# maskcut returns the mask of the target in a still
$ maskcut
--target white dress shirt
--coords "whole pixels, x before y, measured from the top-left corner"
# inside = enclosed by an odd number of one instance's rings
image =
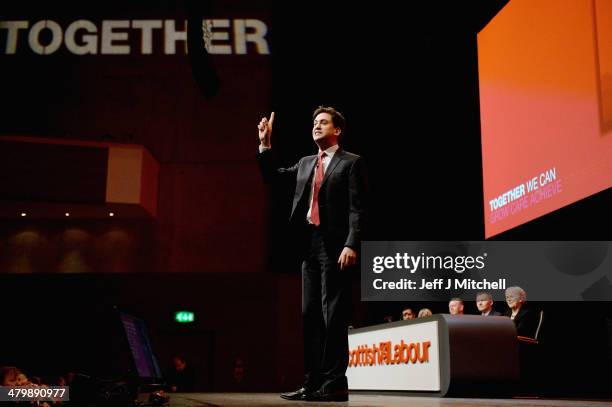
[[[336,152],[340,146],[336,145],[332,146],[325,150],[325,155],[322,160],[323,168],[324,175],[326,170],[328,165]],[[306,219],[309,224],[313,224],[311,217],[312,204],[314,191],[314,178],[316,171],[315,169],[312,176],[312,183],[311,181],[312,186],[310,191],[309,202],[309,208],[307,214]],[[318,155],[321,151],[319,150]],[[318,162],[318,157],[317,160]]]

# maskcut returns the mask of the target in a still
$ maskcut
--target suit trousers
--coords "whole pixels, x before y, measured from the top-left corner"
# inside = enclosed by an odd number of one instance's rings
[[[308,228],[310,235],[310,246],[306,252],[302,265],[302,305],[304,344],[305,387],[314,390],[321,389],[325,391],[331,391],[347,389],[346,371],[348,366],[348,337],[347,337],[350,296],[348,271],[339,269],[338,258],[341,251],[329,253],[323,235],[318,227],[311,224]]]

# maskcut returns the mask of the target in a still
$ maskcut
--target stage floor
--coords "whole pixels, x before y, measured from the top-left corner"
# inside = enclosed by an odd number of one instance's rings
[[[377,407],[399,406],[422,407],[452,406],[460,407],[506,406],[579,407],[589,407],[612,406],[612,401],[561,400],[555,399],[497,399],[441,398],[401,396],[393,395],[350,395],[350,401],[342,403],[329,403],[299,402],[282,400],[277,393],[185,393],[183,394],[171,394],[170,407],[229,407],[250,406],[261,407],[284,406],[307,406],[322,405],[328,407],[338,406]]]

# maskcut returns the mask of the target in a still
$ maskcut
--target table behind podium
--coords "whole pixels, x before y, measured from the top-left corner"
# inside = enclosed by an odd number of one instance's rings
[[[349,331],[349,366],[347,370],[348,383],[350,391],[400,391],[441,397],[450,396],[509,396],[519,379],[518,347],[514,323],[508,317],[485,317],[473,315],[451,316],[444,313],[429,317],[383,324]]]

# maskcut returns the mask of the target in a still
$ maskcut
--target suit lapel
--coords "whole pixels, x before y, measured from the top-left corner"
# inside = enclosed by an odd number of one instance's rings
[[[317,160],[317,155],[311,157],[305,162],[304,169],[302,173],[297,175],[299,176],[297,188],[299,192],[298,200],[302,198],[305,188],[309,181],[312,176]]]
[[[326,180],[328,179],[330,175],[336,168],[339,162],[343,159],[344,155],[342,149],[339,148],[333,156],[325,172],[324,177],[321,184],[321,189],[325,184]]]

